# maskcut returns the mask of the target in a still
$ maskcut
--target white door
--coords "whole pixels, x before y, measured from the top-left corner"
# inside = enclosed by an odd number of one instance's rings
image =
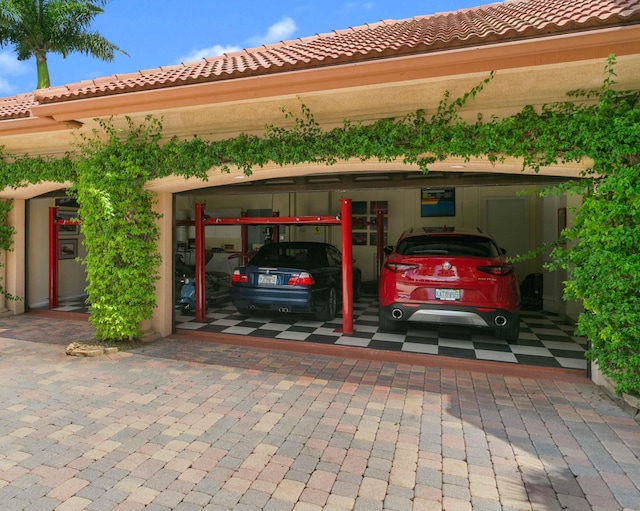
[[[528,197],[491,197],[485,199],[485,222],[484,229],[495,239],[499,246],[505,249],[507,257],[526,253],[531,250],[530,241],[529,208]],[[520,282],[524,279],[529,267],[528,262],[514,262],[517,277]]]
[[[543,309],[548,312],[559,314],[564,314],[564,302],[562,301],[563,289],[563,281],[567,273],[561,270],[551,271],[544,269],[543,274]],[[559,208],[565,204],[564,198],[551,196],[543,198],[543,208],[542,235],[544,243],[550,243],[557,239],[558,235],[558,214]],[[551,262],[549,252],[545,252],[543,264],[547,264]]]

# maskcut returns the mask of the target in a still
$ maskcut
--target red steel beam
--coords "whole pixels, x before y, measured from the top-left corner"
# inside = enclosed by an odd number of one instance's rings
[[[281,217],[243,217],[212,217],[204,220],[203,224],[207,226],[214,225],[341,225],[341,220],[339,216],[303,216]]]

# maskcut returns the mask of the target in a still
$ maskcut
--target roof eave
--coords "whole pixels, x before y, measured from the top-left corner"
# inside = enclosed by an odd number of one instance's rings
[[[33,116],[4,120],[0,121],[0,136],[20,135],[56,131],[76,129],[83,125],[81,123],[71,119],[60,121],[54,119],[50,117],[41,117]]]
[[[612,54],[619,56],[637,54],[640,46],[640,24],[624,26],[501,43],[393,57],[307,69],[230,79],[224,79],[189,85],[173,85],[161,88],[132,92],[123,92],[96,97],[36,105],[30,110],[33,116],[50,118],[62,122],[123,114],[151,112],[209,104],[252,100],[310,92],[387,83],[495,70],[581,61],[607,57]]]

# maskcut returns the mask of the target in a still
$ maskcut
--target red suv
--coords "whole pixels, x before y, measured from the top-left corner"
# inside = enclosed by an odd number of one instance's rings
[[[474,230],[444,227],[413,229],[404,232],[394,248],[388,252],[379,281],[379,326],[382,331],[394,331],[402,321],[462,325],[495,329],[497,336],[502,340],[517,341],[519,333],[520,293],[513,265],[505,261],[504,252],[490,236],[479,229]]]

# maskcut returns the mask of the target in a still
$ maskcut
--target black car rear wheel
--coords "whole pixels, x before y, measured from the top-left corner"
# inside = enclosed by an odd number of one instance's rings
[[[332,286],[328,292],[325,301],[315,315],[317,320],[325,322],[333,320],[335,318],[337,309],[337,296],[336,291]]]

